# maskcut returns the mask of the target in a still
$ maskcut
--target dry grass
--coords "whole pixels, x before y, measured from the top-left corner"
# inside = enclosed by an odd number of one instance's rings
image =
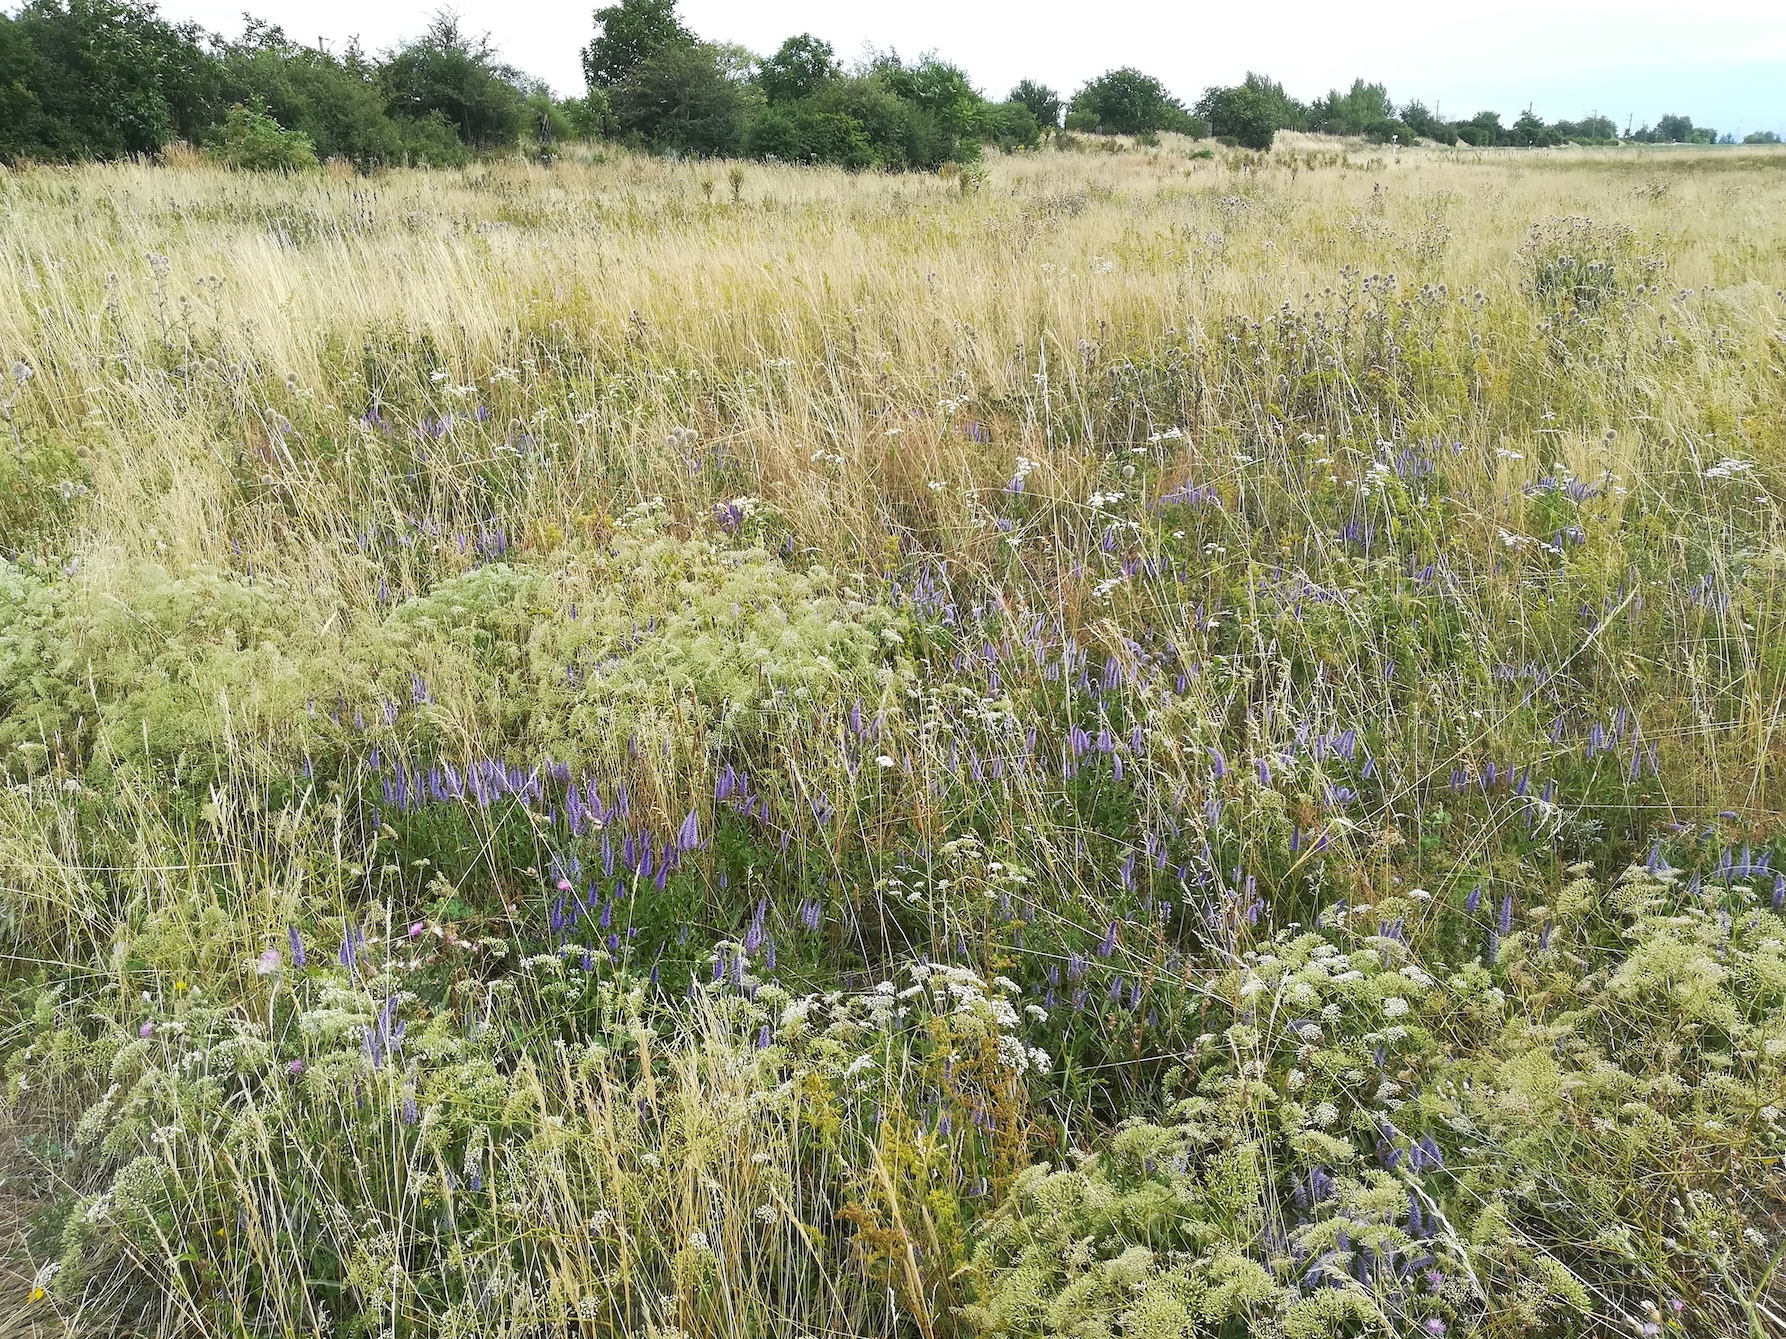
[[[196,160],[0,173],[0,367],[11,447],[0,495],[0,633],[0,855],[15,1174],[0,1197],[38,1258],[148,1142],[74,1140],[134,1037],[216,1058],[252,1033],[310,1077],[216,1102],[169,1079],[149,1126],[193,1130],[158,1243],[123,1229],[53,1333],[314,1333],[326,1267],[335,1309],[385,1307],[382,1333],[582,1333],[951,1332],[969,1295],[974,1233],[1021,1163],[1106,1140],[1118,1115],[1161,1120],[1166,1068],[1198,1053],[1269,933],[1345,900],[1453,964],[1480,957],[1498,893],[1463,910],[1472,879],[1548,912],[1585,863],[1607,884],[1663,837],[1709,861],[1718,843],[1779,847],[1786,784],[1786,151],[1388,151],[1286,135],[1272,154],[1199,157],[1189,141],[995,158],[982,174],[895,177],[588,154],[585,162],[277,179],[225,173]],[[984,1087],[985,1143],[939,1124],[942,1052],[885,1053],[872,1101],[843,1073],[867,1032],[757,1046],[764,1010],[715,984],[686,1009],[622,974],[591,1015],[504,957],[401,962],[411,921],[541,951],[540,869],[574,847],[546,811],[409,820],[376,794],[394,756],[538,762],[549,751],[633,782],[642,823],[734,823],[735,885],[704,846],[678,919],[695,970],[812,896],[836,902],[792,992],[876,981],[921,951],[1024,979],[1155,913],[1142,840],[1260,875],[1263,919],[1235,903],[1199,930],[1128,929],[1106,967],[1159,992],[1158,1020],[1053,1024],[1059,1082]],[[781,557],[685,657],[714,659],[764,605],[845,632],[896,616],[907,640],[867,669],[787,640],[789,672],[819,663],[835,682],[735,725],[680,682],[606,720],[546,672],[576,629],[609,618],[605,673],[651,628],[714,597],[747,534]],[[1717,1186],[1716,1232],[1769,1222],[1779,1147],[1751,1115],[1753,1144],[1723,1143],[1691,1172],[1640,1162],[1594,1182],[1638,1233],[1641,1265],[1607,1266],[1538,1171],[1505,1258],[1566,1258],[1591,1281],[1593,1326],[1626,1322],[1665,1281],[1711,1324],[1762,1323],[1770,1274],[1671,1255],[1648,1177]],[[1538,1036],[1580,999],[1606,1007],[1625,931],[1597,921],[1562,967],[1546,919],[1509,934],[1498,979]],[[1555,1124],[1473,1153],[1472,1209],[1514,1194],[1492,1177],[1588,1128],[1459,1010],[1447,1055]],[[483,641],[400,626],[405,603],[503,569],[536,576]],[[348,922],[387,926],[380,976],[322,964],[267,985],[255,957],[301,925],[321,963]],[[715,801],[721,764],[747,765],[787,817],[780,847]],[[967,834],[948,895],[888,911],[887,875]],[[1108,783],[1061,770],[1068,727],[1108,724],[1127,769]],[[408,1071],[360,1060],[378,1002],[401,997],[414,1021]],[[1583,733],[1629,716],[1656,757],[1596,770]],[[1530,1278],[1455,1312],[1491,1335],[1519,1332]],[[1782,1082],[1757,1041],[1782,1021],[1770,1003],[1739,1045],[1751,1108]],[[1510,762],[1564,786],[1540,808],[1484,779]],[[490,1142],[487,1203],[452,1209],[469,1176],[467,1129]],[[1363,778],[1305,742],[1351,728],[1373,759]],[[1012,895],[1038,902],[1012,947],[993,910]],[[1693,1069],[1700,1041],[1620,1063]],[[859,697],[887,717],[871,738],[848,715]],[[1700,1036],[1659,1003],[1642,1026]],[[626,512],[661,497],[634,549]],[[1016,761],[1026,724],[1046,765]],[[420,1096],[422,1133],[392,1114]]]

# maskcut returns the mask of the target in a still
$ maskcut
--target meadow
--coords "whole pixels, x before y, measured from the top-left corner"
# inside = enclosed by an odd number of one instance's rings
[[[251,176],[172,151],[164,163],[0,170],[0,1204],[7,1335],[915,1338],[1786,1335],[1786,150],[1385,150],[1285,134],[1270,154],[1088,139],[936,174],[887,175],[597,153],[433,171]]]

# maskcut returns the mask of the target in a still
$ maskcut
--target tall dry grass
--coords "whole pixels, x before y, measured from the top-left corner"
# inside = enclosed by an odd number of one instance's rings
[[[364,1333],[950,1333],[987,1273],[973,1233],[1025,1161],[1103,1145],[1122,1116],[1161,1120],[1168,1067],[1192,1063],[1271,933],[1351,902],[1455,964],[1485,952],[1458,928],[1473,878],[1547,910],[1584,862],[1609,884],[1656,839],[1776,845],[1786,797],[1786,153],[1359,151],[1291,137],[1274,154],[1198,157],[1189,142],[995,158],[982,174],[891,177],[743,164],[670,163],[618,153],[452,171],[257,179],[187,161],[0,174],[0,347],[13,458],[0,473],[5,591],[0,832],[15,1179],[34,1266],[126,1201],[165,1205],[67,1258],[84,1285],[27,1314],[45,1332],[309,1334],[352,1318]],[[817,1041],[715,988],[683,1010],[620,986],[573,1009],[545,956],[521,969],[556,814],[412,824],[377,817],[376,709],[419,675],[409,747],[535,764],[547,748],[633,781],[643,822],[720,824],[719,769],[747,757],[785,804],[792,843],[749,845],[750,888],[707,879],[684,922],[725,963],[764,904],[787,924],[819,885],[843,890],[798,984],[849,995],[913,957],[984,944],[983,974],[1087,957],[1115,919],[1141,927],[1132,865],[1145,838],[1262,863],[1264,920],[1236,902],[1204,937],[1137,928],[1105,957],[1158,995],[1161,1021],[1055,1027],[1064,1074],[1046,1096],[976,1089],[986,1135],[944,1131],[937,1065],[993,1036],[887,1039],[847,1021]],[[755,699],[741,726],[682,685],[643,695],[621,727],[579,725],[510,622],[477,643],[430,626],[394,637],[403,610],[503,564],[540,578],[499,610],[556,632],[605,617],[614,647],[717,596],[747,535],[771,551],[732,615],[709,609],[690,661],[754,636],[743,607],[808,613],[786,667],[832,674],[810,697]],[[1771,1274],[1664,1251],[1675,1225],[1634,1166],[1595,1183],[1643,1237],[1627,1278],[1594,1256],[1570,1204],[1507,1229],[1508,1254],[1569,1257],[1593,1288],[1587,1326],[1627,1322],[1665,1281],[1714,1324],[1763,1324]],[[1613,960],[1541,974],[1510,948],[1500,987],[1561,1038],[1569,999],[1611,1000]],[[503,958],[411,976],[403,925],[448,922],[438,876]],[[381,920],[380,966],[265,977],[257,954]],[[1527,1075],[1459,1008],[1454,1056],[1549,1120],[1573,1083]],[[1127,763],[1113,790],[1061,773],[1068,728],[1107,722]],[[372,1064],[377,1004],[440,986],[403,1066]],[[1719,1230],[1777,1213],[1766,1133],[1756,1133]],[[206,1087],[260,1045],[309,1048],[286,1089]],[[1360,777],[1305,745],[1351,728],[1374,750],[1367,813],[1326,814]],[[1584,733],[1629,716],[1655,755],[1595,771]],[[111,1108],[164,1038],[194,1039],[142,1110]],[[1530,1281],[1459,1308],[1489,1333],[1517,1333]],[[846,663],[838,649],[889,610],[908,620],[899,651]],[[1508,761],[1562,778],[1540,808],[1484,779]],[[884,884],[921,847],[929,884],[902,909]],[[1631,1034],[1673,1039],[1703,1025],[1648,1004]],[[1570,1122],[1480,1155],[1511,1168]],[[1010,898],[1036,903],[1009,945]],[[881,1045],[872,1089],[849,1066]],[[1759,1059],[1753,1108],[1780,1078]],[[1108,692],[1071,686],[1088,662]]]

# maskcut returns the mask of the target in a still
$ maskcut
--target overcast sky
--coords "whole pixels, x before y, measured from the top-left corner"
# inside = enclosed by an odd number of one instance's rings
[[[985,93],[1001,97],[1020,77],[1037,78],[1067,93],[1106,68],[1135,64],[1190,101],[1210,84],[1235,82],[1249,69],[1267,72],[1304,100],[1360,76],[1385,83],[1398,103],[1417,97],[1452,117],[1492,108],[1510,118],[1529,104],[1545,119],[1576,118],[1592,110],[1640,124],[1672,111],[1723,131],[1786,130],[1786,0],[1504,0],[1493,6],[1438,0],[1401,0],[1364,6],[1305,0],[1190,6],[1179,0],[1112,0],[1068,5],[1057,0],[902,0],[880,6],[822,0],[682,0],[684,20],[704,39],[736,41],[765,54],[790,35],[809,31],[829,41],[849,61],[868,43],[910,56],[929,49],[962,66]],[[455,6],[468,28],[489,32],[505,59],[569,94],[584,91],[577,50],[590,39],[593,3],[570,0],[460,0]],[[295,39],[336,43],[354,35],[375,52],[421,29],[434,5],[346,0],[252,0],[253,13],[283,25]],[[233,35],[240,31],[243,0],[162,0],[163,13]]]

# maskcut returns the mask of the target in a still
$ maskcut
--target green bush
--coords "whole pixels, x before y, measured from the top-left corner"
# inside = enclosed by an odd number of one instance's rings
[[[378,71],[392,116],[426,119],[437,114],[453,127],[464,144],[479,147],[513,146],[522,130],[525,113],[521,73],[499,62],[487,39],[466,34],[453,14],[443,11],[437,14],[421,37],[402,46]]]
[[[319,166],[311,140],[301,132],[286,130],[263,108],[238,104],[231,108],[207,149],[214,158],[236,170],[293,172],[311,170]]]
[[[434,112],[422,117],[400,116],[392,119],[397,132],[397,151],[399,160],[410,165],[436,168],[461,166],[471,160],[470,151],[453,127],[440,112]]]
[[[1376,143],[1396,143],[1404,146],[1413,144],[1418,135],[1413,127],[1404,121],[1397,119],[1386,119],[1374,122],[1365,127],[1365,137]]]
[[[1231,138],[1240,146],[1259,151],[1270,150],[1278,128],[1270,102],[1257,90],[1243,86],[1208,89],[1197,105],[1196,112],[1207,120],[1212,134],[1219,138]]]
[[[749,156],[793,163],[829,163],[855,170],[871,167],[878,160],[861,124],[847,114],[824,111],[804,103],[769,105],[749,124],[743,148]]]
[[[1068,111],[1067,129],[1104,133],[1134,134],[1161,130],[1191,133],[1188,115],[1182,105],[1168,93],[1160,81],[1131,67],[1110,71],[1090,81],[1075,94]]]
[[[1042,132],[1047,133],[1060,128],[1065,105],[1055,90],[1034,80],[1026,79],[1019,82],[1010,93],[1007,102],[1021,103],[1028,109]]]
[[[744,92],[721,68],[715,49],[705,45],[671,45],[642,61],[609,93],[619,131],[653,150],[704,158],[736,154],[743,145],[747,113]]]
[[[987,108],[982,130],[989,140],[1006,152],[1035,148],[1041,141],[1041,128],[1032,110],[1022,101],[1012,101]]]

